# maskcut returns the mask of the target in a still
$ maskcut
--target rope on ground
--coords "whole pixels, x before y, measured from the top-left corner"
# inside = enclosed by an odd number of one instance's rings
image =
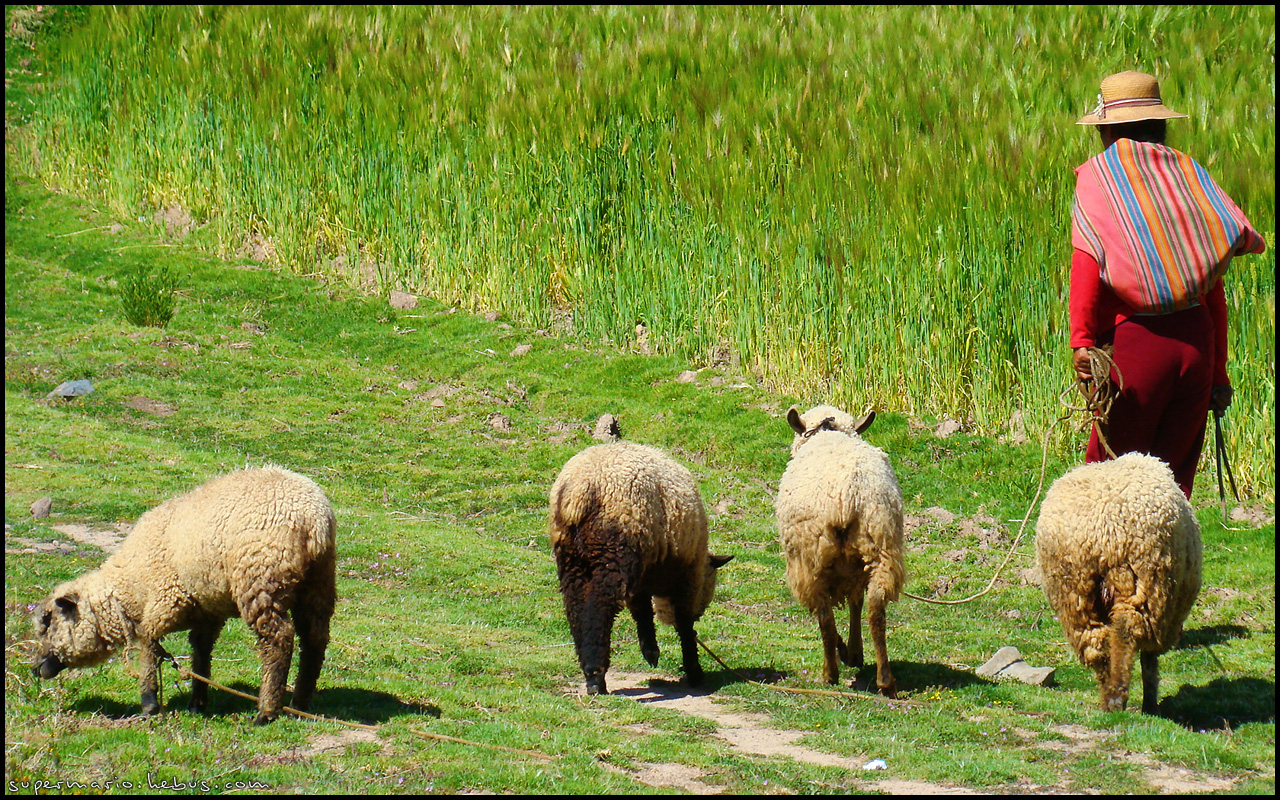
[[[452,742],[477,747],[513,753],[547,761],[554,761],[555,757],[538,752],[482,743],[441,734],[431,733],[410,728],[411,732],[424,738]],[[228,693],[258,703],[258,697],[236,690],[194,673],[179,664],[176,658],[161,649],[161,658],[170,662],[178,670],[180,678],[197,680]],[[283,711],[296,716],[314,721],[330,722],[347,727],[374,732],[379,732],[379,726],[352,722],[301,711],[285,705]]]
[[[1111,408],[1118,391],[1110,382],[1110,372],[1114,370],[1121,390],[1123,385],[1120,373],[1111,357],[1111,347],[1089,348],[1089,353],[1092,377],[1089,381],[1078,379],[1059,395],[1059,401],[1066,408],[1065,412],[1046,429],[1042,442],[1042,459],[1037,489],[1012,543],[1004,559],[994,572],[988,585],[982,590],[968,597],[954,600],[943,600],[915,595],[904,590],[903,595],[927,603],[946,605],[956,605],[970,602],[989,593],[1014,554],[1025,533],[1026,527],[1039,500],[1045,478],[1049,438],[1056,426],[1068,420],[1073,412],[1084,411],[1089,413],[1097,430],[1099,439],[1111,457],[1115,457],[1106,441],[1103,431]],[[1085,398],[1085,405],[1077,407],[1070,404],[1066,398],[1075,389]]]

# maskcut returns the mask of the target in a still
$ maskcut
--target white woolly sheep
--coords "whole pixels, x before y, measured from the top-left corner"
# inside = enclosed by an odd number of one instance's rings
[[[897,600],[905,579],[903,560],[903,507],[900,488],[886,454],[859,437],[874,420],[874,411],[859,421],[838,408],[823,404],[801,414],[792,406],[786,417],[796,435],[791,446],[791,459],[781,479],[774,511],[786,560],[786,581],[795,598],[817,616],[824,652],[823,680],[835,684],[839,679],[839,661],[856,668],[864,664],[860,617],[864,602],[876,656],[877,687],[883,695],[896,698],[896,682],[889,665],[885,637],[885,609],[888,602]],[[849,636],[847,646],[837,630],[832,608],[847,604],[849,611]]]
[[[1201,585],[1202,547],[1198,520],[1167,465],[1155,457],[1131,452],[1113,460],[1078,466],[1055,481],[1047,492],[1036,524],[1036,551],[1045,594],[1082,663],[1093,670],[1099,681],[1102,710],[1123,710],[1127,705],[1134,652],[1139,651],[1142,671],[1144,713],[1156,714],[1158,703],[1158,657],[1176,644]]]
[[[299,667],[292,703],[299,711],[309,707],[329,639],[329,624],[335,605],[335,519],[327,498],[315,482],[280,467],[240,470],[214,479],[143,514],[119,550],[97,570],[58,586],[33,615],[39,645],[33,672],[50,679],[65,668],[93,666],[135,640],[141,644],[141,702],[144,715],[160,711],[158,669],[164,635],[189,629],[193,674],[210,677],[211,650],[227,619],[238,614],[256,635],[263,668],[256,724],[265,724],[279,715],[292,656],[295,625],[300,643]],[[195,680],[191,696],[191,709],[203,711],[207,702],[207,685]]]
[[[636,623],[641,652],[648,663],[656,666],[659,654],[653,615],[676,628],[681,643],[684,671],[691,686],[702,682],[694,623],[702,616],[714,593],[717,569],[732,557],[709,555],[706,514],[692,474],[658,449],[625,440],[589,447],[567,461],[550,490],[549,531],[565,608],[588,694],[607,693],[605,677],[610,661],[610,642],[614,618],[625,604]]]

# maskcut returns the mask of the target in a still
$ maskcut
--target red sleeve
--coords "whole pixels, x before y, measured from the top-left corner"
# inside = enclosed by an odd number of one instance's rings
[[[1082,347],[1090,347],[1096,345],[1100,327],[1098,323],[1100,299],[1102,284],[1099,265],[1093,256],[1080,249],[1074,249],[1071,266],[1069,297],[1070,340],[1069,345],[1072,350]]]
[[[1228,342],[1227,308],[1223,283],[1220,278],[1205,296],[1205,301],[1213,323],[1214,331],[1214,353],[1213,386],[1229,386],[1230,382],[1226,369]]]

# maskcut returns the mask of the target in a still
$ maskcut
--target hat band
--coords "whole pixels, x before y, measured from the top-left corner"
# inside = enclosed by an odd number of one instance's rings
[[[1093,113],[1100,119],[1105,119],[1107,110],[1116,110],[1122,108],[1150,106],[1161,105],[1161,99],[1157,97],[1119,99],[1104,103],[1100,93]]]

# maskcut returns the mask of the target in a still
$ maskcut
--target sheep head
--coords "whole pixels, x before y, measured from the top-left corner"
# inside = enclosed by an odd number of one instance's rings
[[[860,420],[855,420],[852,416],[840,409],[827,405],[819,405],[801,415],[796,407],[792,406],[787,413],[787,420],[796,435],[791,447],[793,457],[810,438],[820,432],[830,430],[852,435],[859,435],[869,428],[875,417],[875,411],[870,411]]]
[[[80,578],[61,585],[34,611],[32,619],[38,645],[33,671],[36,676],[47,679],[52,678],[66,668],[92,666],[105,660],[119,646],[104,636],[94,604],[87,602]]]
[[[694,620],[700,619],[713,598],[717,580],[718,569],[732,560],[733,555],[721,555],[709,554],[703,566],[703,575],[700,590],[694,599],[692,611]],[[653,607],[658,618],[667,625],[676,625],[674,607],[668,597],[654,596],[653,601]]]

